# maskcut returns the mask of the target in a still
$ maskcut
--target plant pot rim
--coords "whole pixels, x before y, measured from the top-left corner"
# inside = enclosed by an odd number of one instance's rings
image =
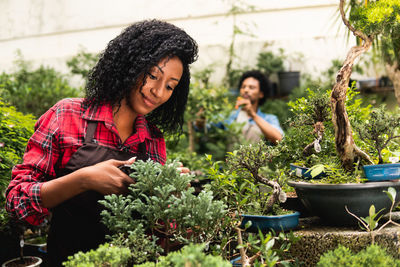
[[[240,216],[250,218],[268,218],[273,219],[278,218],[282,218],[296,216],[300,215],[301,214],[297,211],[293,211],[293,213],[281,215],[256,215],[240,214]]]
[[[43,261],[42,258],[35,256],[25,256],[22,258],[27,259],[29,259],[34,258],[38,260],[38,261],[33,264],[25,266],[26,267],[40,266]],[[4,267],[7,267],[7,264],[12,262],[16,260],[19,260],[19,256],[18,258],[14,258],[7,261],[1,264],[3,265],[0,266]]]
[[[296,182],[298,181],[288,180],[287,184],[293,187],[300,188],[305,188],[310,189],[308,188],[323,189],[338,189],[347,190],[359,189],[374,188],[381,187],[386,188],[390,186],[400,186],[400,181],[384,181],[378,182],[356,183],[334,184],[317,183],[313,183],[301,181]]]
[[[396,166],[400,166],[400,163],[386,163],[382,164],[368,164],[361,166],[364,167],[387,167],[392,166],[390,167]]]

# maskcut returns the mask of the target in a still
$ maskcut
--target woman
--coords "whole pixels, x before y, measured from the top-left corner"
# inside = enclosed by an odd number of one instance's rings
[[[84,99],[64,99],[47,111],[36,123],[35,132],[28,143],[23,163],[14,167],[10,184],[6,192],[7,198],[7,210],[19,219],[38,226],[51,214],[50,230],[47,243],[50,266],[60,266],[63,261],[78,251],[85,251],[96,248],[105,241],[106,230],[100,221],[100,214],[102,207],[98,202],[104,195],[125,193],[133,180],[118,167],[131,163],[138,159],[150,159],[164,164],[166,160],[166,150],[162,132],[178,132],[182,131],[183,117],[188,95],[190,78],[189,65],[197,59],[197,44],[187,33],[175,26],[158,20],[151,20],[136,23],[128,27],[118,36],[110,42],[90,74]],[[181,169],[185,172],[190,171],[186,168]]]

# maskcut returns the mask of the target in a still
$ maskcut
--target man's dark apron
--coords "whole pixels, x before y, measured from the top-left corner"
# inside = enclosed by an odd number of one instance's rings
[[[106,226],[100,222],[101,217],[100,213],[104,208],[97,200],[104,199],[103,195],[95,191],[86,191],[64,202],[53,209],[49,233],[47,243],[48,254],[51,267],[62,266],[61,263],[67,260],[67,257],[74,254],[79,251],[85,252],[91,249],[96,249],[100,244],[105,243],[105,236],[108,232]],[[64,169],[57,172],[57,178],[84,167],[93,165],[110,159],[127,160],[134,156],[141,160],[147,160],[146,147],[144,142],[139,144],[139,148],[137,153],[131,153],[99,145],[95,142],[94,137],[98,122],[89,120],[84,144],[74,153]]]

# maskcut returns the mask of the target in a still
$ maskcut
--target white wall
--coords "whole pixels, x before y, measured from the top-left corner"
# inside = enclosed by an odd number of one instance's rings
[[[196,70],[215,63],[216,69],[214,80],[222,77],[227,59],[227,48],[231,40],[233,20],[231,16],[226,15],[231,5],[229,0],[63,0],[0,0],[0,71],[11,71],[16,49],[20,49],[24,58],[38,64],[50,65],[63,72],[67,71],[65,61],[83,47],[88,51],[96,53],[104,49],[108,42],[121,32],[127,25],[143,19],[156,18],[168,21],[185,29],[198,43],[200,47],[199,61],[192,66]],[[236,16],[237,24],[242,29],[248,28],[254,37],[242,35],[238,36],[236,50],[240,60],[236,61],[236,66],[254,65],[257,54],[266,42],[272,43],[271,49],[276,50],[282,46],[288,53],[299,52],[304,54],[304,61],[295,67],[309,73],[316,73],[327,68],[332,58],[344,58],[351,43],[346,41],[345,26],[337,19],[338,0],[246,0],[247,4],[254,5],[255,10]]]

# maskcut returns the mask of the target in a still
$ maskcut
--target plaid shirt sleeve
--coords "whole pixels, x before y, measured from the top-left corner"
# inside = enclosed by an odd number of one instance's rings
[[[27,146],[24,156],[24,160],[23,164],[16,165],[12,171],[12,179],[6,191],[7,200],[6,205],[7,211],[17,218],[22,219],[33,225],[40,225],[49,213],[48,209],[42,207],[40,192],[43,182],[47,181],[55,177],[54,162],[57,162],[59,154],[56,140],[57,138],[57,123],[55,111],[51,108],[38,120],[35,126],[35,132],[29,140]]]

